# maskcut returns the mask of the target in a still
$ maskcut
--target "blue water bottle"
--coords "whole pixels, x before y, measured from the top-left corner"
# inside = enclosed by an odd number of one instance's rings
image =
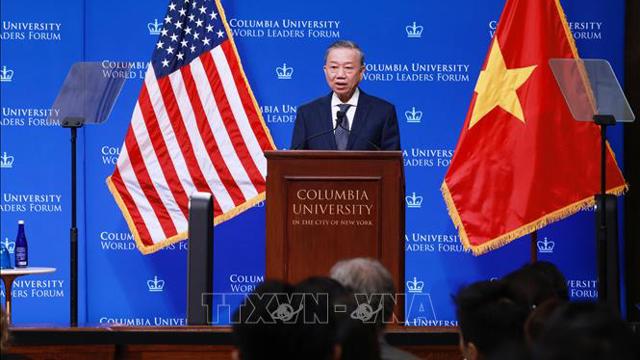
[[[28,248],[27,241],[24,228],[24,221],[19,219],[18,224],[18,232],[15,243],[15,268],[24,268],[28,266]]]

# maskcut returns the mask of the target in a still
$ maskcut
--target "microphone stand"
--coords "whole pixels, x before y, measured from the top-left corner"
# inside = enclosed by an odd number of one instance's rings
[[[338,111],[337,115],[337,117],[338,115],[336,129],[339,125],[341,127],[349,133],[349,135],[353,134],[357,137],[355,138],[358,139],[361,137],[356,133],[354,133],[349,129],[343,126],[342,123],[345,117],[346,113]],[[373,146],[376,150],[380,151],[381,149],[380,147],[368,139],[366,137],[365,139],[369,145]]]
[[[301,144],[299,144],[291,149],[292,150],[300,150],[301,146],[303,146],[306,142],[314,139],[323,135],[333,132],[340,126],[344,128],[341,123],[344,121],[345,116],[345,112],[338,111],[337,113],[337,117],[336,124],[332,129],[315,134],[305,139],[304,140]],[[348,131],[350,130],[346,129],[344,129]]]

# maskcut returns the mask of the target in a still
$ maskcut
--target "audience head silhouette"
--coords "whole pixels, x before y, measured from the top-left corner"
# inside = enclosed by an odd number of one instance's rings
[[[293,355],[292,351],[291,336],[293,328],[290,324],[295,321],[295,317],[288,320],[285,316],[279,316],[282,310],[281,305],[289,303],[290,296],[293,292],[293,287],[283,282],[277,281],[266,281],[257,287],[254,292],[250,294],[232,316],[234,340],[237,347],[233,358],[248,360],[270,358],[288,358]]]
[[[467,286],[461,289],[454,298],[460,333],[460,347],[465,358],[470,360],[485,358],[508,347],[519,347],[524,343],[523,328],[528,312],[526,307],[516,302],[511,298],[504,283],[500,281],[480,281]]]
[[[354,258],[337,262],[330,271],[330,276],[354,292],[359,304],[367,303],[373,311],[381,310],[376,315],[375,322],[379,329],[383,329],[386,323],[391,320],[395,303],[395,288],[391,274],[381,263],[374,259],[368,258]]]
[[[503,279],[514,300],[524,304],[532,309],[550,299],[556,299],[566,301],[569,299],[566,279],[560,271],[553,263],[545,261],[538,261],[538,262],[527,264],[505,276]]]
[[[591,303],[566,303],[558,308],[547,321],[544,331],[534,346],[533,356],[534,360],[601,360],[610,359],[623,360],[640,359],[640,351],[638,345],[638,339],[633,333],[627,324],[605,304]]]

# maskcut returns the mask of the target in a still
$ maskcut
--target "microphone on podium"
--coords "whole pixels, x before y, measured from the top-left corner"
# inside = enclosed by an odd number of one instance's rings
[[[336,125],[332,128],[329,130],[321,132],[305,138],[303,142],[297,145],[293,148],[290,150],[299,150],[305,143],[318,137],[335,131],[338,127],[341,127],[348,131],[350,131],[341,124],[346,120],[345,114],[346,116],[346,111],[337,111],[336,116]]]
[[[343,128],[345,130],[351,135],[355,136],[357,140],[361,136],[356,132],[354,132],[347,127],[341,124],[346,120],[346,110],[344,111],[340,111],[340,109],[337,113],[337,117],[336,126],[334,130],[339,126]],[[369,145],[370,145],[377,150],[382,150],[379,146],[368,139],[365,138],[365,139]]]

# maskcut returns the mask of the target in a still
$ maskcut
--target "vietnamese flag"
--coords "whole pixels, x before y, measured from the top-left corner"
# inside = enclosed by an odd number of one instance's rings
[[[513,240],[595,204],[594,195],[600,190],[600,129],[595,123],[574,121],[548,63],[551,58],[579,58],[575,45],[559,0],[507,0],[483,67],[478,79],[454,155],[441,188],[452,219],[459,232],[463,245],[478,255],[507,244]],[[626,190],[626,183],[609,147],[606,165],[607,176],[606,185],[608,193],[620,194]]]

